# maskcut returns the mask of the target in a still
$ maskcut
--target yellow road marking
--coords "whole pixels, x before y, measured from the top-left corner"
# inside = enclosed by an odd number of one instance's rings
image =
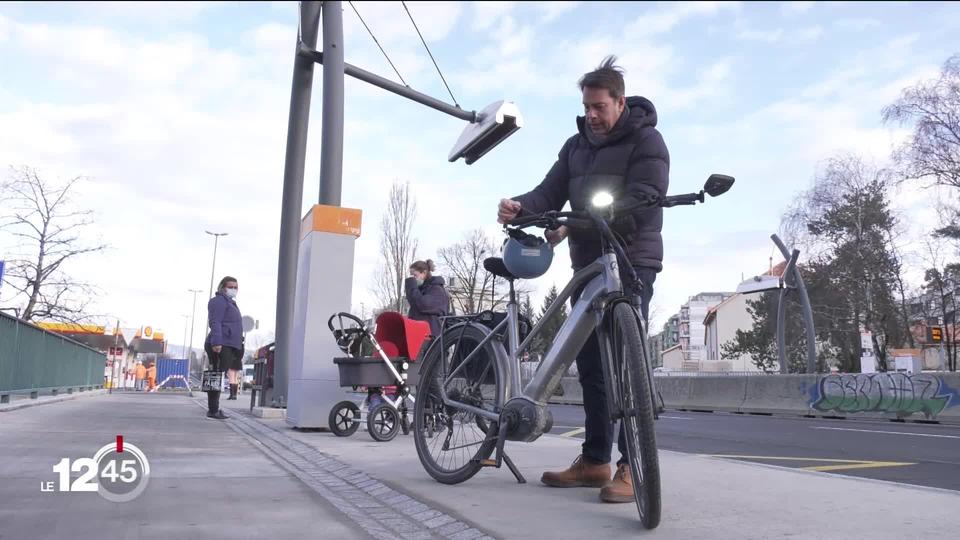
[[[913,465],[917,463],[900,462],[868,461],[856,464],[832,465],[821,466],[802,467],[804,470],[819,471],[823,472],[856,469],[891,467]]]
[[[913,465],[917,463],[903,462],[871,461],[865,460],[851,460],[805,457],[755,456],[757,455],[707,455],[706,457],[733,458],[734,459],[750,459],[772,461],[809,461],[814,462],[837,463],[840,465],[825,465],[804,467],[800,467],[801,469],[821,472],[857,469],[888,467]]]
[[[580,434],[585,432],[585,428],[584,427],[580,427],[570,431],[560,434],[561,436],[566,437],[573,437]]]

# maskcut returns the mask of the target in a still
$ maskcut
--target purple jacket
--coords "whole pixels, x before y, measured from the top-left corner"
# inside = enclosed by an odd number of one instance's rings
[[[426,280],[424,284],[418,287],[414,278],[407,278],[405,285],[407,300],[410,306],[408,315],[411,320],[426,321],[430,324],[432,336],[440,336],[440,316],[446,316],[449,312],[450,297],[444,287],[445,283],[443,277],[434,276]]]
[[[218,292],[215,296],[208,301],[208,315],[210,330],[206,340],[213,346],[224,345],[243,350],[243,334],[241,318],[241,314],[235,301]]]

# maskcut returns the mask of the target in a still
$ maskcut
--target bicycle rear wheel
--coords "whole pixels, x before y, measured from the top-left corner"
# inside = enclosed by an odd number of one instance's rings
[[[610,336],[613,354],[613,364],[619,389],[619,397],[632,482],[634,487],[634,496],[643,527],[653,529],[659,524],[661,511],[660,479],[657,447],[655,438],[653,402],[650,395],[651,382],[648,378],[647,360],[635,313],[627,303],[617,303],[613,309],[613,328]]]
[[[489,342],[455,374],[457,368],[469,354],[475,350],[486,334],[472,325],[454,327],[444,332],[443,349],[438,342],[430,348],[423,361],[414,409],[413,434],[418,456],[425,470],[437,481],[447,484],[461,483],[475,475],[482,467],[481,460],[488,459],[495,447],[495,440],[486,441],[487,432],[497,424],[466,410],[443,404],[441,388],[450,399],[489,411],[498,412],[502,409],[503,384],[501,372],[492,351],[493,343]]]

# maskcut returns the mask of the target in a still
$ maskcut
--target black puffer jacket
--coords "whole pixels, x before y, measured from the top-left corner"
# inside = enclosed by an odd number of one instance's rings
[[[644,97],[627,97],[625,111],[607,136],[595,136],[586,125],[584,117],[577,117],[578,133],[567,140],[560,151],[557,160],[544,179],[534,190],[512,198],[522,203],[522,215],[562,209],[567,201],[575,211],[587,209],[594,194],[599,191],[609,191],[618,201],[634,193],[666,195],[669,181],[669,154],[661,135],[656,128],[657,114],[653,104]],[[641,209],[625,220],[619,220],[616,229],[625,237],[627,254],[634,266],[662,270],[663,244],[661,235],[663,209]],[[600,233],[593,231],[571,230],[568,236],[573,269],[581,269],[601,255]]]

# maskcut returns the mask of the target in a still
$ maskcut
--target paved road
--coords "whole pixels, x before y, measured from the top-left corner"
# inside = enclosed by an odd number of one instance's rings
[[[960,491],[960,426],[909,424],[885,421],[831,420],[730,414],[666,411],[657,424],[658,448],[696,454],[729,456],[734,459],[905,483]],[[554,417],[553,433],[582,438],[583,412],[580,406],[555,405],[551,407]]]

